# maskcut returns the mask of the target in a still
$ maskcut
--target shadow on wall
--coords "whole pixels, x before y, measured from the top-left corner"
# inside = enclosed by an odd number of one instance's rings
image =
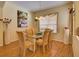
[[[76,35],[79,36],[79,26],[76,31]]]
[[[77,27],[76,31],[76,35],[74,35],[73,40],[73,44],[72,44],[74,56],[77,57],[79,57],[79,27]]]

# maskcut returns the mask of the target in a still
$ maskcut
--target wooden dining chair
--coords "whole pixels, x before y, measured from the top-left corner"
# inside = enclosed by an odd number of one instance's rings
[[[19,40],[19,50],[20,48],[19,53],[22,49],[23,51],[23,56],[27,55],[26,54],[26,49],[27,49],[33,46],[33,42],[29,41],[26,33],[22,32],[17,32]]]
[[[46,45],[48,49],[49,47],[50,38],[51,30],[49,29],[45,29],[44,34],[42,38],[43,39],[38,39],[36,42],[38,46],[42,46],[43,50],[43,55],[45,55]]]
[[[48,50],[50,51],[52,48],[53,36],[53,32],[54,31],[50,30],[48,41]]]
[[[29,36],[33,36],[35,33],[35,29],[32,27],[28,27],[25,31],[27,32]]]

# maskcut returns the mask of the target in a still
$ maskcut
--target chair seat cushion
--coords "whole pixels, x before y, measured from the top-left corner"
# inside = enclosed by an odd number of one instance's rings
[[[39,39],[36,41],[37,45],[43,45],[43,40],[41,39]]]
[[[47,45],[47,42],[44,42],[43,39],[39,39],[36,41],[37,45],[41,45],[40,46],[44,44],[45,45]]]

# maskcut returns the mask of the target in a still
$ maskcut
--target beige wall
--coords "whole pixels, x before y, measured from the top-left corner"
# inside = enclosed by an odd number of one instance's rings
[[[10,2],[6,2],[3,8],[3,17],[8,18],[13,20],[11,22],[8,26],[8,28],[5,41],[6,41],[6,45],[7,44],[9,43],[17,40],[17,36],[16,31],[21,30],[25,30],[25,28],[17,28],[17,10],[20,10],[28,13],[28,25],[31,25],[31,13],[29,12],[25,9],[19,6],[17,6],[17,5]]]
[[[3,24],[1,20],[0,22],[0,46],[4,45],[3,44]],[[0,7],[0,18],[2,18],[2,7]]]
[[[69,27],[69,9],[67,8],[71,8],[71,4],[72,6],[71,2],[70,4],[65,5],[54,8],[53,8],[46,10],[38,11],[33,14],[36,16],[40,16],[46,14],[54,13],[58,12],[58,33],[56,34],[54,34],[54,40],[55,40],[59,41],[64,42],[63,36],[64,34],[64,27],[67,27],[65,26]]]
[[[74,23],[73,30],[74,30],[73,33],[74,34],[73,37],[74,35],[73,40],[73,44],[72,42],[74,56],[78,56],[79,58],[79,38],[76,37],[76,30],[78,26],[79,28],[79,2],[77,1],[78,2],[74,2],[74,6],[75,10],[74,20],[73,25]]]
[[[74,36],[73,39],[73,45],[72,43],[73,51],[73,56],[78,57],[79,57],[79,37],[78,36]]]
[[[74,18],[74,34],[76,34],[76,30],[78,26],[79,28],[79,2],[77,1],[78,2],[74,2],[75,13]]]

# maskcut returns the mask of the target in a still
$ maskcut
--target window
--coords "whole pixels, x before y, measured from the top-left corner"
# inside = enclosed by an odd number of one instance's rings
[[[42,17],[44,16],[40,16],[39,20],[40,26],[40,31],[44,31],[46,29],[44,28],[49,28],[53,30],[54,33],[57,33],[57,14],[53,14],[51,15],[47,16],[49,15]]]

